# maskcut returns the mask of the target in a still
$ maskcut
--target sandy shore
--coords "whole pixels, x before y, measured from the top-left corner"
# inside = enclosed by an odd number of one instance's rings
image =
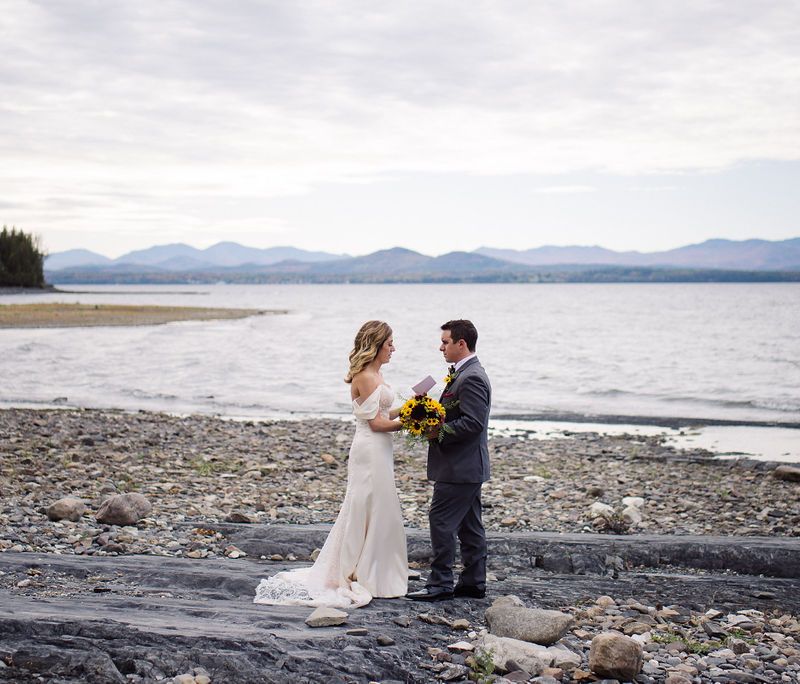
[[[160,306],[52,303],[0,305],[0,328],[90,327],[101,326],[128,326],[157,325],[177,321],[200,320],[235,319],[258,315],[287,313],[282,310],[237,309],[227,308],[185,307]]]

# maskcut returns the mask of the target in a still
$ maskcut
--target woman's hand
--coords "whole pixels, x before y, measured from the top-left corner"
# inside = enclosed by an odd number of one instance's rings
[[[399,420],[386,418],[379,414],[374,418],[368,421],[370,428],[375,432],[392,432],[401,430],[401,425]]]

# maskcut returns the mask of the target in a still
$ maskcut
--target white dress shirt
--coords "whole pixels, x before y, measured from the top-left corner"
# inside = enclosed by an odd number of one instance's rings
[[[465,363],[476,356],[476,353],[471,353],[471,354],[461,360],[455,364],[455,372],[458,372]]]

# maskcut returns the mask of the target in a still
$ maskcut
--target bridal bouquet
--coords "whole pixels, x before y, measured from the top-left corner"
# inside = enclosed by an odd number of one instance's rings
[[[402,428],[412,438],[424,440],[427,432],[438,425],[443,423],[445,418],[445,408],[437,401],[426,394],[415,396],[405,402],[400,410],[399,416]]]

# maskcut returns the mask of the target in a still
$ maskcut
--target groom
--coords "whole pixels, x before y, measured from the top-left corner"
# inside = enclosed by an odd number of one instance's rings
[[[447,408],[444,426],[428,434],[429,440],[427,476],[435,484],[429,513],[430,529],[433,557],[430,574],[425,589],[407,594],[408,598],[424,601],[438,601],[461,597],[483,598],[485,594],[487,545],[481,517],[481,485],[490,478],[487,429],[491,399],[491,388],[488,378],[475,353],[478,332],[470,320],[452,320],[441,326],[442,333],[440,350],[451,365],[447,383],[440,401]],[[460,540],[463,570],[454,589],[453,565],[456,553],[456,536]]]

